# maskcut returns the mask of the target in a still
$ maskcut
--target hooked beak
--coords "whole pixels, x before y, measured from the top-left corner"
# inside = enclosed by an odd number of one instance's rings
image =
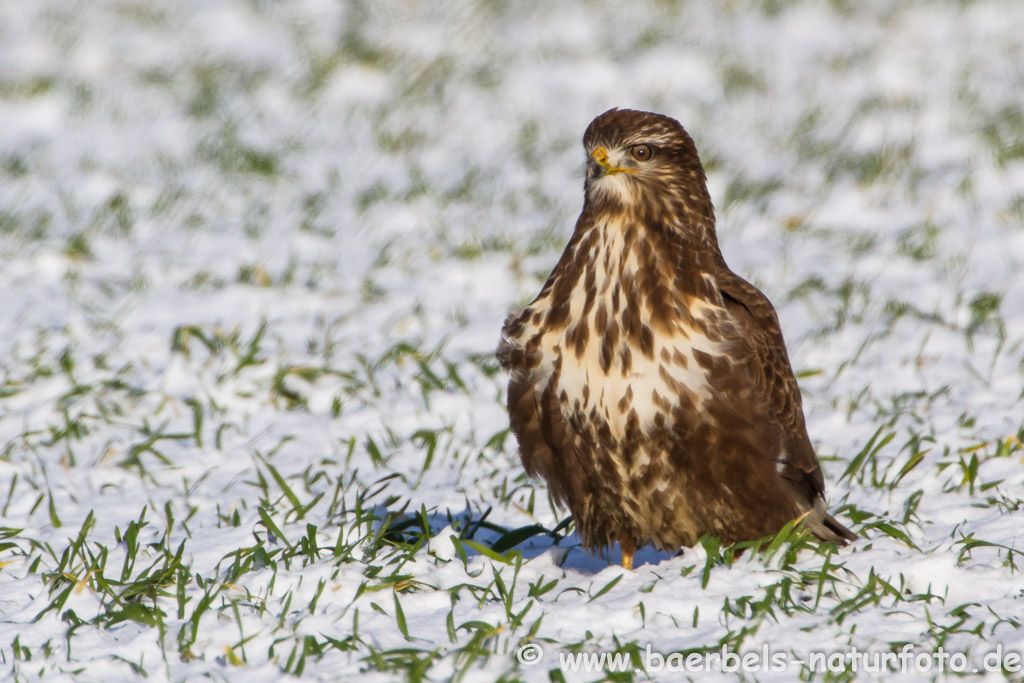
[[[611,175],[622,172],[635,173],[634,169],[610,166],[607,149],[600,145],[592,153],[587,162],[587,179],[591,180],[603,177],[605,175]]]

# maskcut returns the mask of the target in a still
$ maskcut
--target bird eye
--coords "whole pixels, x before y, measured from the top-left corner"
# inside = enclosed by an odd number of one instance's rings
[[[647,161],[651,159],[653,155],[653,150],[651,146],[646,144],[639,144],[641,145],[636,145],[631,148],[631,156],[638,161]]]

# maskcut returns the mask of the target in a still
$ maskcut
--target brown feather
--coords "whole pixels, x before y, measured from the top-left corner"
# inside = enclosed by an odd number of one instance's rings
[[[568,245],[537,298],[505,323],[497,357],[510,375],[508,403],[511,424],[527,473],[545,479],[555,501],[570,508],[585,546],[599,548],[618,542],[630,550],[633,541],[672,549],[693,544],[705,532],[730,542],[773,534],[790,521],[809,511],[807,527],[821,538],[842,544],[855,536],[825,513],[823,477],[806,431],[799,392],[774,309],[761,292],[728,269],[719,250],[704,172],[692,139],[674,119],[645,112],[612,109],[591,122],[583,139],[589,158],[584,207]],[[644,157],[632,153],[638,144],[647,147]]]

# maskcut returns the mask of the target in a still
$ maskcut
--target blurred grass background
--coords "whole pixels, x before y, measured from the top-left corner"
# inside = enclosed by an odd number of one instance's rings
[[[762,623],[790,639],[984,648],[1020,626],[1015,525],[1020,507],[1024,217],[1024,5],[1009,0],[887,2],[363,2],[220,0],[213,2],[52,1],[0,5],[0,582],[5,582],[0,658],[15,678],[80,670],[95,679],[147,670],[171,678],[223,674],[236,664],[269,679],[287,673],[374,670],[381,676],[529,676],[507,654],[520,640],[542,636],[566,648],[655,643],[663,649],[752,644]],[[536,292],[560,252],[582,203],[581,134],[592,117],[613,106],[653,109],[678,118],[694,136],[707,169],[724,251],[733,268],[762,287],[778,307],[835,507],[873,540],[836,572],[833,556],[819,552],[729,574],[713,547],[682,558],[648,557],[668,578],[590,579],[604,565],[572,552],[563,573],[540,554],[561,517],[519,467],[502,405],[504,380],[491,356],[504,315]],[[686,603],[688,629],[635,623],[644,587],[703,604],[704,620]],[[427,544],[451,522],[460,537],[502,556],[523,580],[517,584],[488,553],[465,545],[457,567]],[[554,595],[596,595],[612,616],[572,620]],[[807,614],[774,572],[817,598]],[[359,616],[381,633],[379,642],[359,636]],[[548,621],[524,620],[532,599]],[[991,587],[965,608],[982,575]],[[674,621],[681,606],[659,602]]]

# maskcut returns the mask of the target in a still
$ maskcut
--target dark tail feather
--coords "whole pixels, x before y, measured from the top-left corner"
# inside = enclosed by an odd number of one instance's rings
[[[857,540],[859,536],[833,518],[831,515],[826,515],[823,521],[823,526],[829,535],[818,535],[824,540],[830,541],[841,547],[846,545],[850,542]]]
[[[819,498],[815,502],[814,510],[810,513],[807,523],[808,529],[818,538],[825,541],[831,542],[840,547],[846,546],[850,542],[859,538],[856,534],[825,512],[823,499]]]

